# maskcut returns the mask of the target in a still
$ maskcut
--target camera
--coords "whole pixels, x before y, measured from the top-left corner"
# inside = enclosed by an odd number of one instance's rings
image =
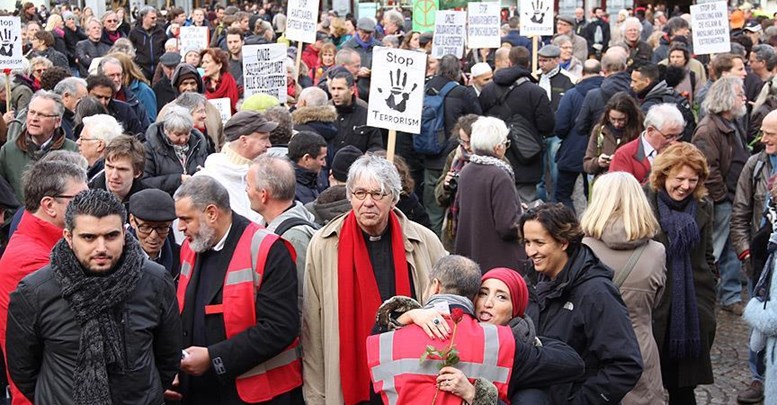
[[[459,174],[458,172],[454,174],[453,174],[451,178],[448,183],[447,189],[452,192],[456,192],[458,185],[458,180]]]

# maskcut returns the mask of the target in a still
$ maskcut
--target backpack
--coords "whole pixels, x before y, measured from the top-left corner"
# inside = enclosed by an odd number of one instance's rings
[[[690,142],[694,131],[696,127],[696,118],[690,105],[690,104],[686,98],[680,95],[675,92],[672,96],[663,96],[662,102],[676,105],[676,106],[681,113],[686,123],[683,134],[680,139],[685,142]]]
[[[508,137],[510,141],[509,155],[513,155],[518,164],[527,165],[532,163],[541,157],[544,149],[544,141],[535,128],[533,124],[520,114],[513,113],[509,105],[506,101],[510,92],[514,89],[529,81],[527,77],[522,77],[509,87],[505,93],[500,98],[500,104],[504,106],[508,109],[510,118],[504,121],[509,130]]]
[[[424,95],[421,123],[421,130],[419,134],[413,136],[413,149],[418,153],[428,155],[437,155],[443,152],[447,146],[448,138],[445,132],[445,123],[444,100],[448,93],[459,84],[453,81],[450,81],[442,87],[439,91],[431,87],[427,88]]]
[[[290,217],[281,222],[275,230],[274,233],[281,236],[286,232],[292,228],[298,226],[305,225],[311,227],[314,231],[319,229],[322,227],[317,224],[298,217]]]

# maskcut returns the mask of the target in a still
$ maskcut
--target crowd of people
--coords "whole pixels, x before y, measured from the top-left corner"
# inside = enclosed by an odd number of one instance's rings
[[[286,37],[286,4],[267,1],[195,8],[118,7],[98,16],[88,7],[19,5],[25,67],[0,76],[0,113],[0,340],[11,403],[70,404],[347,404],[408,403],[695,404],[695,387],[713,383],[712,352],[718,315],[742,317],[753,327],[747,348],[752,382],[737,393],[739,403],[777,402],[777,311],[773,276],[777,230],[777,20],[746,3],[729,11],[730,53],[694,55],[690,14],[660,4],[608,13],[601,7],[555,16],[555,34],[536,43],[521,33],[519,10],[503,8],[499,49],[467,49],[464,57],[432,57],[433,33],[412,31],[412,11],[388,6],[372,17],[321,11],[313,44],[291,43]],[[412,133],[397,133],[394,155],[387,156],[388,131],[366,125],[374,48],[391,47],[427,54],[425,98],[442,94],[439,151],[419,150]],[[243,45],[287,43],[285,103],[268,94],[244,95]],[[181,50],[181,27],[208,27],[208,47]],[[228,98],[229,119],[210,100]]]

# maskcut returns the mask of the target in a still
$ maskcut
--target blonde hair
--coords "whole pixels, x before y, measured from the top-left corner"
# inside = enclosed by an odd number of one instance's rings
[[[628,241],[632,241],[647,238],[652,238],[658,230],[658,223],[645,195],[637,180],[631,174],[624,172],[611,172],[599,177],[594,184],[590,203],[581,220],[581,228],[586,235],[596,239],[601,239],[605,230],[610,223],[619,220],[623,223]]]
[[[46,23],[45,30],[50,32],[54,30],[57,26],[61,25],[65,22],[64,21],[60,15],[56,14],[51,14],[48,19]]]

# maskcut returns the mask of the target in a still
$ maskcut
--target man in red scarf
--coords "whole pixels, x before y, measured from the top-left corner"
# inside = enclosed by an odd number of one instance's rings
[[[309,245],[304,283],[302,340],[304,349],[303,390],[307,404],[356,404],[361,402],[382,403],[380,398],[371,389],[365,342],[374,325],[376,310],[382,301],[395,295],[403,295],[421,299],[429,284],[428,272],[439,258],[447,254],[438,238],[429,230],[409,220],[395,207],[401,188],[400,177],[393,164],[381,157],[366,155],[354,162],[349,171],[345,189],[353,210],[334,219],[314,235]]]

